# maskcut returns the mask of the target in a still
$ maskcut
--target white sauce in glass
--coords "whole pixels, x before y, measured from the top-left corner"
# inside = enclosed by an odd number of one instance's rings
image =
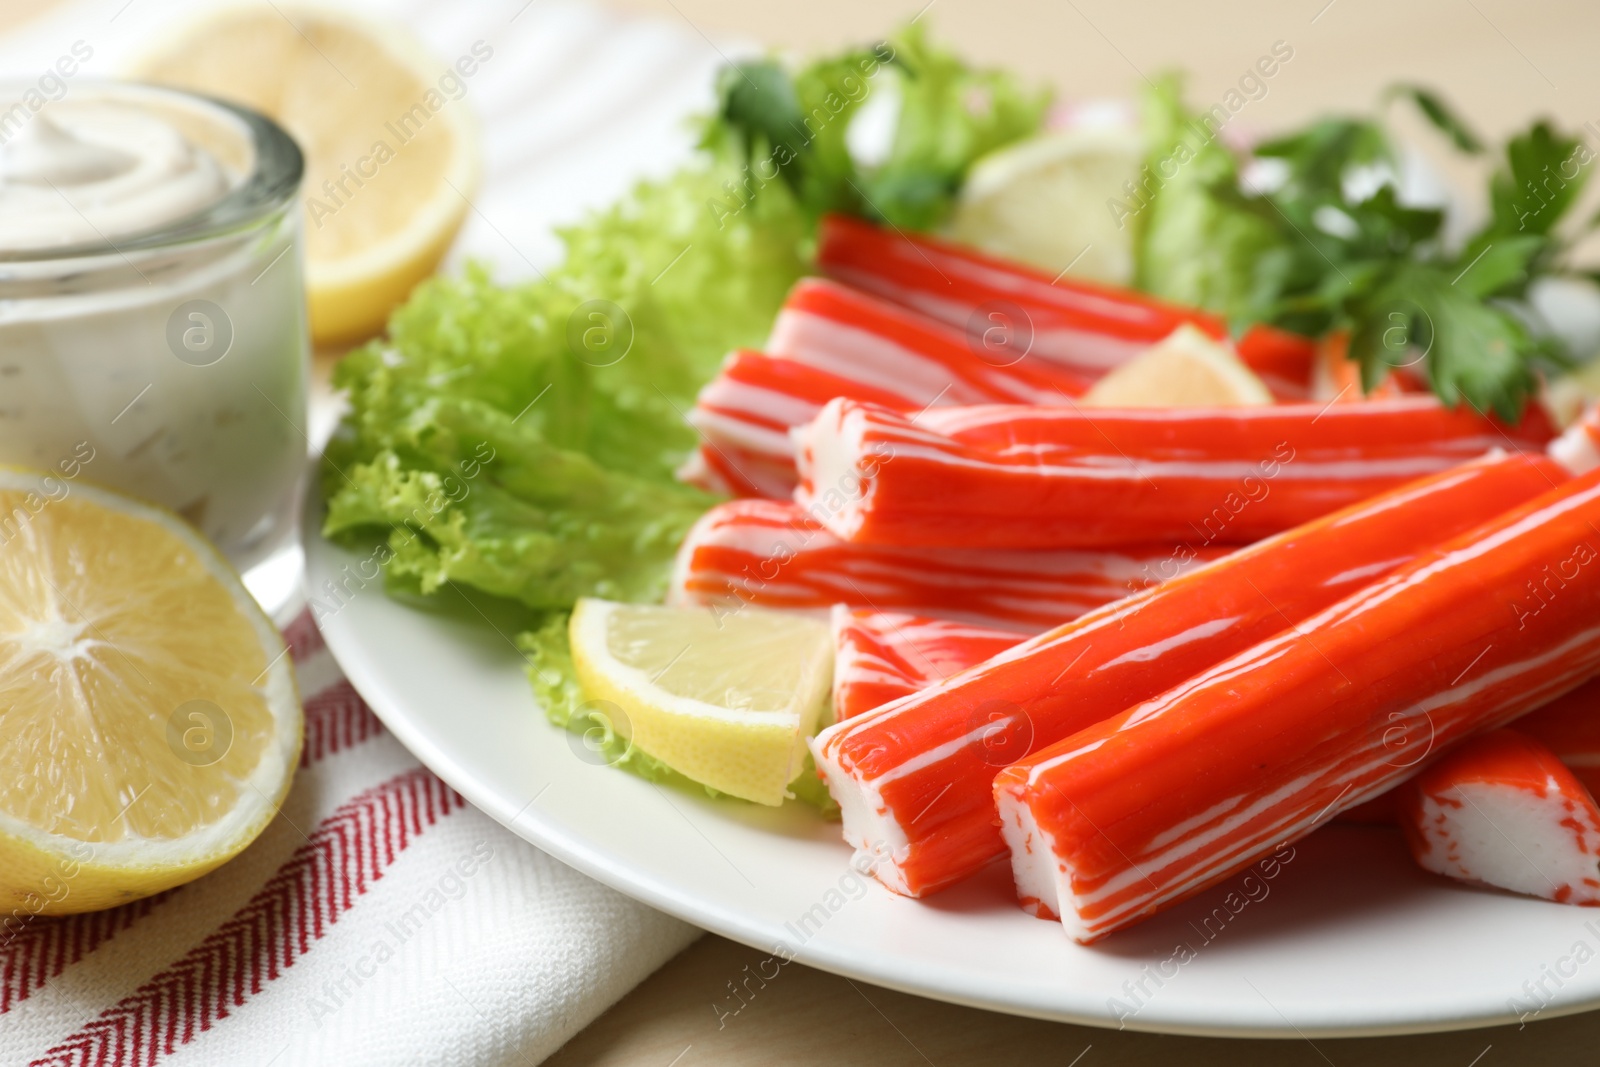
[[[309,348],[302,277],[300,216],[294,192],[206,235],[183,236],[182,226],[254,177],[263,157],[250,125],[208,101],[153,87],[108,83],[46,105],[0,146],[0,438],[0,462],[54,473],[82,460],[82,477],[165,506],[193,522],[251,580],[251,571],[292,551],[298,486],[305,467]],[[31,519],[20,511],[0,516],[0,548]]]
[[[234,183],[215,158],[159,116],[127,103],[62,101],[35,116],[0,148],[0,251],[37,250],[118,239],[156,229],[204,210],[227,194]]]

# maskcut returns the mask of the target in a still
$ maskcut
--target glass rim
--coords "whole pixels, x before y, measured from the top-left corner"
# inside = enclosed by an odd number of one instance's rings
[[[90,259],[154,250],[166,250],[238,233],[274,216],[292,203],[304,177],[305,159],[299,145],[276,121],[253,109],[211,96],[144,81],[101,79],[74,84],[72,96],[98,92],[127,97],[165,99],[211,112],[219,120],[238,126],[253,148],[251,170],[233,189],[196,212],[114,241],[107,239],[34,249],[0,250],[0,264],[21,264]]]

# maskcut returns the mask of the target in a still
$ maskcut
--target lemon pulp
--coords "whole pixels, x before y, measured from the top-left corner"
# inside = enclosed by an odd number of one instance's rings
[[[826,624],[808,617],[749,608],[730,613],[711,610],[622,604],[585,598],[576,605],[570,628],[574,665],[586,695],[609,706],[600,709],[633,744],[684,775],[720,791],[761,803],[780,804],[804,759],[804,743],[825,711],[831,678],[832,640]]]
[[[83,910],[160,890],[204,872],[239,850],[269,821],[288,786],[300,744],[301,715],[290,666],[278,636],[216,553],[178,518],[81,484],[57,500],[42,496],[25,473],[0,472],[0,900],[37,898],[50,872],[71,867],[70,893],[43,910]]]

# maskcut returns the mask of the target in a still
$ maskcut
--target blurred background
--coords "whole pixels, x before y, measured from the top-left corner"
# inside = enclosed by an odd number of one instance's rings
[[[1436,90],[1490,140],[1498,141],[1545,115],[1572,129],[1594,121],[1600,139],[1600,68],[1593,60],[1592,43],[1600,38],[1600,7],[1566,0],[1412,0],[1403,4],[1371,0],[1239,0],[1201,5],[1165,0],[1124,3],[1099,0],[968,2],[945,0],[901,2],[833,0],[752,4],[729,0],[612,0],[615,8],[675,19],[715,38],[744,39],[803,55],[861,41],[914,17],[972,61],[1012,69],[1053,87],[1060,101],[1132,96],[1145,81],[1171,69],[1187,73],[1187,98],[1196,105],[1217,100],[1278,40],[1287,43],[1295,55],[1231,125],[1236,136],[1263,137],[1325,111],[1369,112],[1386,89],[1398,82],[1420,83]],[[1471,210],[1482,210],[1483,185],[1454,153],[1428,153]],[[1415,115],[1396,108],[1392,119],[1403,135],[1423,130]]]
[[[975,61],[1004,65],[1048,82],[1067,96],[1125,93],[1141,76],[1172,65],[1191,71],[1199,95],[1219,94],[1268,43],[1281,37],[1296,47],[1295,79],[1276,86],[1259,111],[1264,125],[1286,122],[1323,106],[1359,106],[1396,78],[1428,82],[1446,91],[1491,134],[1501,135],[1540,110],[1579,123],[1600,116],[1596,93],[1600,81],[1591,54],[1600,11],[1576,0],[1519,3],[1509,0],[1413,0],[1405,5],[1364,0],[1274,2],[1244,0],[1200,6],[1169,0],[1125,4],[1096,0],[1057,3],[1046,0],[936,0],[932,3],[841,0],[746,2],[739,0],[613,0],[598,6],[685,24],[725,42],[739,39],[807,53],[856,42],[917,16]],[[8,0],[0,6],[0,28],[14,29],[58,6],[61,0]],[[473,4],[514,15],[523,0]],[[135,0],[122,18],[163,7],[151,0]],[[100,6],[113,14],[125,0],[108,0]]]
[[[1600,132],[1600,70],[1590,53],[1600,34],[1600,7],[1574,2],[1517,3],[1512,0],[1418,0],[1404,4],[1349,0],[1273,3],[1251,0],[1201,6],[1169,0],[1124,4],[1095,0],[977,3],[972,0],[742,3],[737,0],[614,0],[585,4],[559,0],[484,0],[466,7],[438,3],[329,0],[326,6],[390,16],[407,24],[435,55],[455,56],[479,39],[510,49],[517,59],[503,67],[490,63],[470,89],[477,117],[500,135],[486,139],[485,190],[447,264],[472,256],[489,259],[508,276],[525,276],[560,252],[549,226],[616,199],[638,176],[666,174],[687,157],[693,138],[686,126],[673,121],[711,105],[711,73],[723,60],[775,48],[797,58],[879,38],[913,19],[969,61],[1011,69],[1055,90],[1058,103],[1133,98],[1145,82],[1168,70],[1185,71],[1190,105],[1216,102],[1278,41],[1294,55],[1228,126],[1230,139],[1257,139],[1325,111],[1371,114],[1385,89],[1402,81],[1433,87],[1492,144],[1545,115],[1574,132],[1592,121]],[[205,0],[2,0],[0,9],[0,70],[17,74],[76,35],[92,40],[97,54],[84,73],[102,77],[118,73],[147,51],[148,40],[216,5]],[[1431,133],[1413,138],[1472,214],[1482,213],[1485,182]],[[1388,117],[1404,140],[1425,127],[1412,108],[1391,107]]]
[[[1269,129],[1326,108],[1366,108],[1383,88],[1397,80],[1427,82],[1444,92],[1489,135],[1499,138],[1541,111],[1576,124],[1600,117],[1600,75],[1591,56],[1600,10],[1579,2],[1516,3],[1509,0],[1413,0],[1404,4],[1362,0],[1239,0],[1201,5],[1164,0],[1124,3],[1096,0],[877,2],[742,3],[737,0],[614,0],[614,7],[688,21],[709,33],[739,35],[784,48],[813,51],[851,43],[917,16],[972,60],[1009,67],[1052,84],[1064,98],[1126,94],[1144,77],[1173,66],[1189,71],[1194,98],[1215,99],[1275,40],[1286,40],[1296,51],[1287,76],[1273,82],[1269,97],[1251,105],[1251,121]]]

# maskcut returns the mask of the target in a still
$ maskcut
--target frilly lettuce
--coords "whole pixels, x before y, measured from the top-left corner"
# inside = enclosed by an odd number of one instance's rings
[[[709,167],[640,186],[625,202],[563,233],[567,258],[545,278],[513,286],[497,285],[483,268],[425,283],[391,321],[390,339],[349,355],[335,371],[335,385],[349,395],[349,411],[329,447],[323,471],[329,537],[388,539],[387,575],[428,593],[451,581],[517,600],[534,609],[565,609],[580,594],[641,601],[660,597],[672,554],[686,530],[714,499],[674,481],[672,471],[696,443],[684,417],[697,389],[731,347],[760,345],[785,294],[804,267],[808,231],[792,200],[775,194],[732,216],[708,209],[728,175]]]
[[[768,187],[781,186],[793,193],[811,219],[827,212],[843,212],[914,230],[933,230],[947,219],[971,166],[983,155],[1039,132],[1050,99],[1048,91],[1029,88],[1008,72],[975,68],[931,43],[915,21],[885,41],[816,60],[791,73],[776,59],[749,60],[726,68],[718,75],[718,107],[705,126],[703,147],[745,165],[729,204],[758,199]],[[854,157],[847,133],[859,110],[885,92],[893,93],[895,115],[882,160],[864,161]]]

